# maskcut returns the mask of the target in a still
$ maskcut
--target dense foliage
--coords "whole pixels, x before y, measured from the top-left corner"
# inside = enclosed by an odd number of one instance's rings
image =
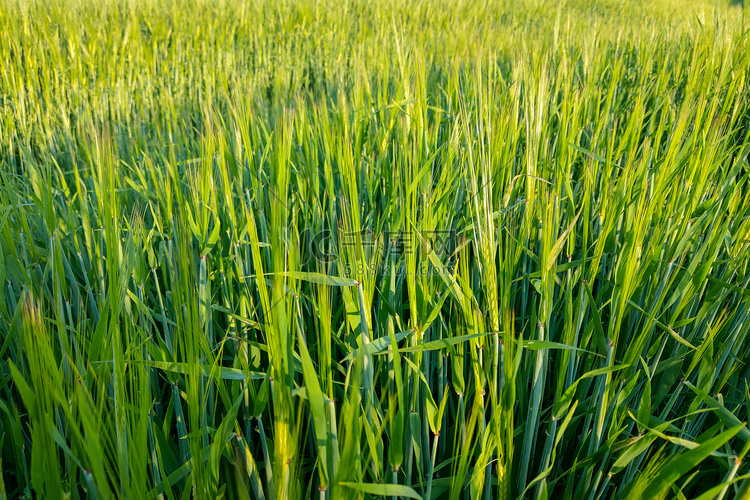
[[[480,2],[354,1],[184,1],[0,0],[0,498],[185,498],[324,499],[369,498],[730,498],[750,494],[748,451],[750,304],[750,42],[742,5],[699,1],[618,2],[601,0]]]

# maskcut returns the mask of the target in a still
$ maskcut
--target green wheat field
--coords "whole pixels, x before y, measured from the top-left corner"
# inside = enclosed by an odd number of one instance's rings
[[[510,0],[506,1],[324,0],[0,0],[0,499],[451,499],[750,499],[750,160],[750,4],[727,0]]]

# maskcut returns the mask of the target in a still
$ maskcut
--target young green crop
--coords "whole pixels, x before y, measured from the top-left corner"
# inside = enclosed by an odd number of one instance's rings
[[[750,304],[750,46],[746,5],[691,0],[623,3],[606,0],[482,2],[348,1],[341,4],[258,0],[0,1],[0,498],[218,498],[285,499],[743,498],[750,494],[748,451]]]

